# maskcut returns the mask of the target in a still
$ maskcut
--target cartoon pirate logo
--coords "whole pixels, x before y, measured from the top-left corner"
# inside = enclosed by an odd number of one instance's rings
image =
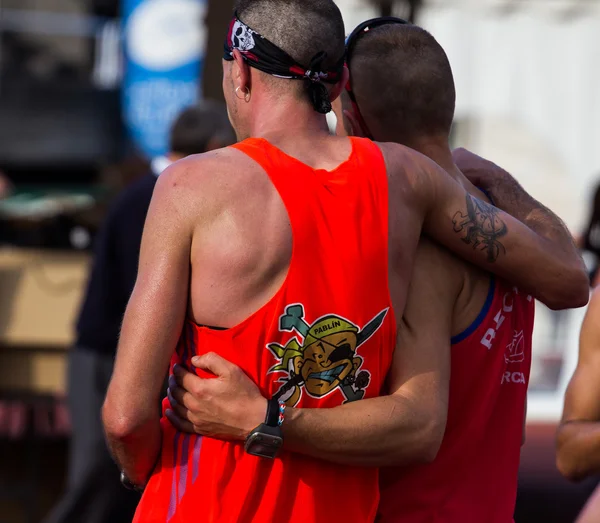
[[[505,363],[518,363],[524,361],[525,354],[524,353],[524,337],[523,330],[519,331],[515,331],[513,337],[512,341],[507,345],[505,355]]]
[[[303,388],[311,397],[321,398],[339,389],[345,397],[344,403],[362,399],[370,381],[370,373],[366,370],[360,370],[364,359],[357,354],[357,349],[373,335],[382,324],[388,309],[382,311],[361,329],[348,320],[336,315],[326,315],[310,325],[304,320],[304,308],[301,304],[286,307],[286,312],[280,319],[280,331],[296,332],[304,341],[300,343],[295,336],[284,346],[275,343],[267,344],[268,349],[277,357],[278,362],[268,373],[285,373],[286,377],[279,379],[284,382],[273,398],[283,400],[290,407],[297,405],[301,397]]]

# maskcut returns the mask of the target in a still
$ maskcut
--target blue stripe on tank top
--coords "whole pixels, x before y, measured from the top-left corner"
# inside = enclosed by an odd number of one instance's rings
[[[194,442],[193,455],[193,460],[192,467],[193,465],[192,474],[192,483],[196,483],[195,482],[198,476],[199,468],[199,462],[202,443],[202,436],[196,435],[196,438]]]
[[[180,503],[182,498],[185,493],[187,485],[188,468],[189,456],[189,449],[190,435],[186,434],[183,439],[182,446],[182,450],[180,458],[179,477],[178,500],[178,504]]]
[[[173,460],[171,492],[168,510],[167,518],[167,522],[171,520],[175,513],[178,504],[177,497],[177,467],[178,447],[179,439],[182,433],[178,432],[174,435],[173,448]]]
[[[491,275],[488,293],[484,304],[477,317],[469,327],[459,334],[451,338],[451,344],[456,344],[462,341],[472,334],[481,324],[487,315],[493,301],[495,290],[495,279],[493,275]]]

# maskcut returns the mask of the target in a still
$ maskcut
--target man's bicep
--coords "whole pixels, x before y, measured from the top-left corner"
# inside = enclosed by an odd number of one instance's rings
[[[165,172],[158,181],[147,216],[142,239],[137,280],[124,317],[113,379],[121,390],[133,393],[142,400],[153,400],[158,398],[169,361],[180,334],[187,306],[190,259],[191,235],[192,230],[189,219],[178,205],[178,189],[169,175]]]
[[[422,238],[417,252],[414,270],[410,285],[404,314],[399,323],[397,342],[387,384],[390,393],[427,394],[433,405],[447,405],[448,391],[450,375],[450,354],[451,320],[457,293],[451,278],[446,278],[449,268],[442,265],[449,254],[441,252],[440,248]]]

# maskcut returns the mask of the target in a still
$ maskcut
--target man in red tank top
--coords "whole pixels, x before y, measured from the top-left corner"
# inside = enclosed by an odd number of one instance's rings
[[[380,396],[396,340],[397,320],[403,312],[421,229],[468,260],[515,282],[554,306],[576,305],[587,300],[587,277],[575,248],[552,240],[567,233],[533,220],[525,224],[471,195],[430,159],[399,145],[329,136],[324,114],[347,82],[347,70],[342,67],[344,28],[338,8],[330,0],[241,0],[226,40],[223,88],[232,122],[241,144],[176,163],[161,176],[154,193],[142,241],[138,279],[124,319],[115,369],[102,414],[110,446],[122,468],[124,483],[145,489],[135,522],[235,521],[350,522],[374,521],[378,502],[378,470],[333,464],[279,449],[287,408],[318,412],[364,403],[358,399]],[[264,399],[252,402],[248,418],[253,425],[242,425],[232,441],[219,440],[221,426],[215,422],[203,438],[177,431],[164,416],[160,420],[154,408],[163,374],[171,362],[191,369],[191,357],[208,351],[201,376],[197,393],[209,382],[217,388],[253,379]],[[544,268],[529,275],[528,264]],[[408,409],[412,401],[407,398],[399,408]],[[225,358],[240,367],[224,366]]]

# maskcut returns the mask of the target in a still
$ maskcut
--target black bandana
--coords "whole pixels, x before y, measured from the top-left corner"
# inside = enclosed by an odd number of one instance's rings
[[[327,52],[321,52],[314,56],[307,68],[297,63],[291,56],[242,22],[236,12],[230,24],[224,48],[224,59],[229,61],[233,60],[233,50],[237,49],[250,66],[275,77],[306,81],[307,90],[315,110],[324,114],[331,111],[331,105],[328,92],[322,82],[334,84],[339,81],[344,62],[343,57],[332,71],[322,71],[322,63],[327,57]]]

